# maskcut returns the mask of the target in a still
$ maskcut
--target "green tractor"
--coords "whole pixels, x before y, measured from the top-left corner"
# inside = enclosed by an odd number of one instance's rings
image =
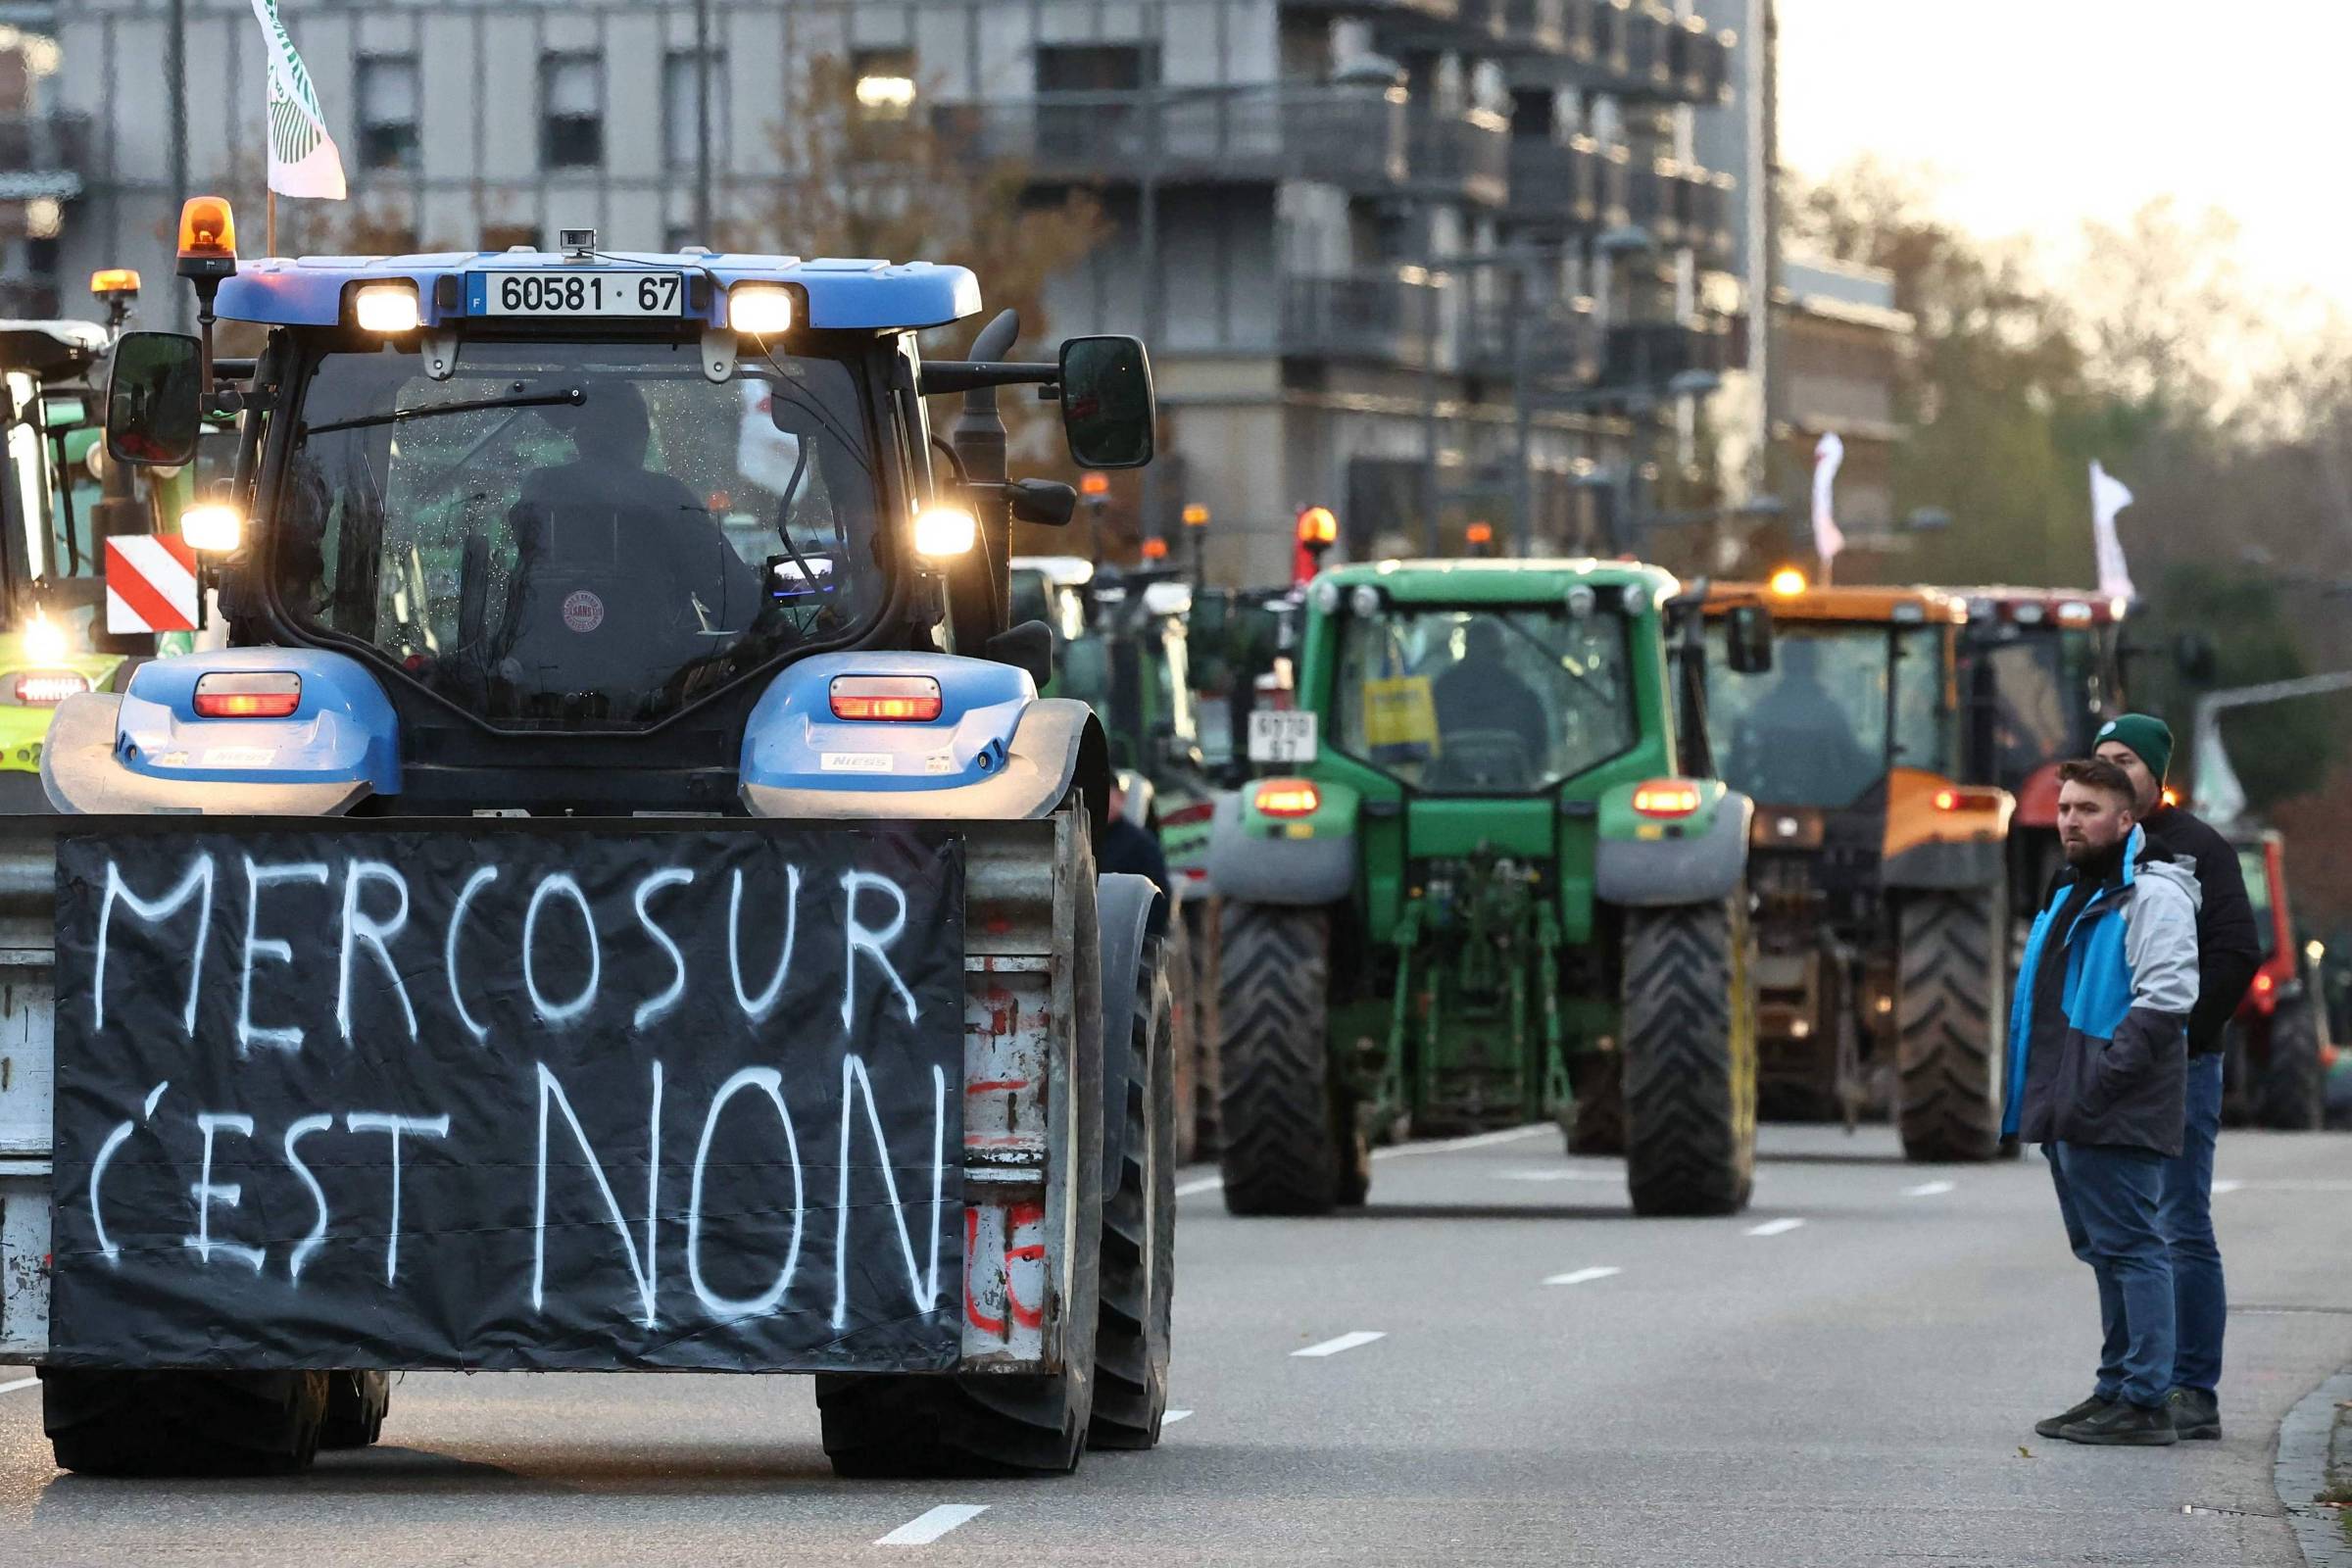
[[[1373,1143],[1560,1120],[1573,1152],[1624,1152],[1634,1209],[1642,1214],[1729,1214],[1746,1205],[1754,1172],[1756,1035],[1745,871],[1752,804],[1710,774],[1705,745],[1703,601],[1658,567],[1610,562],[1452,562],[1353,565],[1323,572],[1308,589],[1295,708],[1251,714],[1250,758],[1280,770],[1219,800],[1208,862],[1221,900],[1222,1173],[1228,1208],[1237,1213],[1317,1213],[1365,1200]],[[1742,671],[1770,665],[1770,612],[1744,613],[1726,657]]]

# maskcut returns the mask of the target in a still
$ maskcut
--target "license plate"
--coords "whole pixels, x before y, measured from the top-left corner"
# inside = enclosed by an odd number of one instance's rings
[[[1318,748],[1318,717],[1312,710],[1281,710],[1260,709],[1250,712],[1249,731],[1249,759],[1254,762],[1307,762],[1316,760]]]
[[[481,316],[649,318],[678,317],[684,314],[686,293],[682,273],[667,271],[595,271],[551,269],[516,271],[491,271],[468,274],[468,315]]]

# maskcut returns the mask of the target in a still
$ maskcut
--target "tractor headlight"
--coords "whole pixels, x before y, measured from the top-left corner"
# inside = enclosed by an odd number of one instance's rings
[[[728,293],[728,325],[737,332],[762,338],[775,337],[791,330],[794,323],[794,303],[790,290],[779,284],[745,283],[733,287]]]
[[[1341,604],[1341,594],[1337,583],[1327,580],[1318,580],[1314,585],[1310,594],[1313,609],[1319,613],[1327,616],[1336,613]]]
[[[365,284],[353,294],[354,318],[361,330],[387,335],[394,335],[417,330],[421,321],[418,296],[414,286],[401,283]]]
[[[1637,617],[1646,613],[1650,607],[1650,595],[1646,586],[1640,583],[1632,583],[1621,589],[1620,606],[1623,613],[1630,617]]]
[[[236,507],[223,503],[201,503],[184,510],[179,518],[181,537],[192,550],[210,554],[227,554],[235,552],[240,545],[243,519]]]
[[[914,546],[919,555],[932,559],[944,559],[963,556],[971,551],[977,539],[977,521],[969,512],[954,508],[933,508],[922,513],[914,519]]]
[[[1377,617],[1383,607],[1383,597],[1379,589],[1369,584],[1359,584],[1349,594],[1348,602],[1350,612],[1360,618]]]

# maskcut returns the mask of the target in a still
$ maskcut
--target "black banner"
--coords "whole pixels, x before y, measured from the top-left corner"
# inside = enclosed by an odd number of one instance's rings
[[[53,1360],[82,1366],[824,1370],[945,1370],[956,1362],[961,1318],[962,869],[959,840],[917,830],[500,826],[470,832],[337,822],[250,832],[111,830],[58,840]]]

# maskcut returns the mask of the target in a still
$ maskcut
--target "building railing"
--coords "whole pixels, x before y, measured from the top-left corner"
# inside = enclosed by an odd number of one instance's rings
[[[1683,321],[1619,323],[1609,327],[1603,352],[1602,380],[1610,386],[1658,388],[1685,371],[1720,372],[1740,368],[1742,358],[1729,319],[1702,316]]]
[[[1458,18],[1464,0],[1282,0],[1285,6],[1294,10],[1363,16],[1395,16],[1450,21]]]
[[[89,117],[77,113],[0,118],[0,191],[7,199],[22,200],[42,196],[65,197],[79,193],[83,174],[90,167],[92,132]]]
[[[1592,139],[1580,136],[1564,143],[1545,136],[1514,136],[1510,149],[1508,208],[1514,218],[1540,222],[1547,220],[1563,225],[1592,226],[1598,221],[1603,157]]]
[[[1406,96],[1401,88],[1280,83],[1253,83],[1202,88],[1158,88],[1120,92],[1041,94],[1025,100],[937,106],[933,122],[980,162],[1016,162],[1033,179],[1094,182],[1224,181],[1309,178],[1364,189],[1392,187],[1405,178],[1407,146]]]
[[[1466,315],[1462,366],[1473,373],[1507,380],[1514,378],[1523,362],[1530,386],[1553,390],[1590,386],[1602,368],[1602,338],[1591,299],[1536,301],[1522,304],[1510,298],[1504,289],[1486,288]]]
[[[1410,180],[1415,186],[1435,194],[1457,196],[1486,205],[1501,206],[1507,198],[1510,172],[1510,140],[1508,121],[1491,111],[1474,110],[1462,115],[1432,115],[1416,118],[1412,123],[1408,161]]]
[[[1442,301],[1435,284],[1397,272],[1342,276],[1294,276],[1286,280],[1281,326],[1281,351],[1293,356],[1359,360],[1405,366],[1426,365],[1434,343],[1432,324],[1443,334]]]

